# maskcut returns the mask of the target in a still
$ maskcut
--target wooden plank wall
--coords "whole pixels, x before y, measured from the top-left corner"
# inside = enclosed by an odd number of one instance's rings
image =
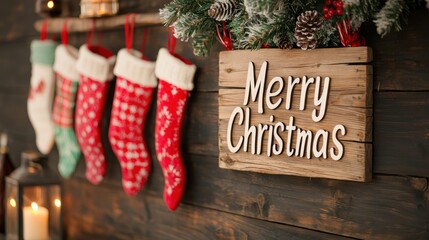
[[[99,186],[90,185],[84,177],[85,164],[82,160],[75,175],[65,183],[66,232],[69,239],[345,239],[349,238],[370,239],[429,239],[429,192],[428,187],[429,167],[429,52],[427,43],[429,38],[429,11],[423,7],[413,12],[406,30],[380,39],[376,34],[373,25],[363,29],[368,43],[374,50],[374,145],[373,162],[374,180],[369,183],[362,183],[288,176],[269,175],[220,169],[218,165],[217,127],[217,100],[218,52],[221,48],[214,49],[210,58],[194,57],[190,45],[179,43],[176,50],[197,64],[196,88],[191,96],[183,133],[183,148],[188,177],[187,189],[182,203],[177,211],[169,213],[162,200],[163,180],[161,171],[154,155],[154,105],[149,113],[145,136],[148,142],[154,163],[150,179],[145,189],[135,197],[129,197],[122,191],[120,167],[107,142],[107,131],[109,111],[105,112],[103,133],[108,159],[107,179]],[[26,149],[35,149],[34,134],[26,113],[26,100],[30,76],[29,45],[31,40],[37,37],[32,24],[38,18],[34,13],[34,0],[3,1],[0,13],[0,129],[6,129],[11,136],[10,147],[16,164],[19,160],[19,153]],[[167,33],[163,27],[150,28],[147,53],[150,58],[154,59],[159,48],[166,45]],[[103,44],[115,52],[124,45],[123,31],[105,31],[103,35]],[[142,12],[156,11],[168,0],[160,1],[128,1],[128,6]],[[84,33],[71,36],[70,42],[78,47],[85,41]],[[55,149],[50,156],[52,167],[57,164],[58,153]],[[106,109],[110,109],[113,93],[112,85]],[[142,29],[138,29],[136,41],[140,42]]]

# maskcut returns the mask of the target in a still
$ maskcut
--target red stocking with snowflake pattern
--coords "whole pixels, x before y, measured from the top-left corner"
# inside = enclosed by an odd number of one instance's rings
[[[86,161],[86,176],[89,181],[94,184],[100,183],[105,175],[106,167],[105,155],[101,141],[101,122],[106,100],[106,96],[110,81],[113,77],[113,67],[115,60],[115,56],[108,50],[98,46],[87,47],[89,45],[83,45],[79,51],[79,56],[77,62],[77,69],[81,76],[77,98],[75,118],[75,125],[76,135]]]
[[[182,159],[182,155],[180,149],[180,143],[184,112],[190,92],[193,88],[193,78],[197,67],[187,60],[177,55],[170,52],[166,49],[160,49],[156,64],[155,73],[159,80],[157,102],[156,131],[155,140],[157,158],[162,168],[165,180],[164,193],[164,200],[170,210],[175,210],[179,204],[185,187],[186,175]]]
[[[142,59],[142,54],[138,51],[131,49],[123,49],[118,52],[118,57],[114,72],[117,78],[109,131],[109,140],[113,150],[120,162],[122,170],[122,184],[126,193],[130,195],[135,195],[145,184],[151,167],[150,160],[150,155],[143,137],[143,128],[146,117],[152,98],[153,91],[157,84],[157,82],[154,71],[155,67],[155,63]]]

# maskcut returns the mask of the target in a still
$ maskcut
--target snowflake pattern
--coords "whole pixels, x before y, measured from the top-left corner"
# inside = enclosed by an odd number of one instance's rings
[[[122,182],[124,190],[130,195],[134,195],[145,185],[150,168],[150,157],[147,150],[146,144],[143,138],[143,127],[150,103],[152,98],[153,88],[141,86],[126,79],[118,77],[115,92],[111,117],[111,123],[109,129],[109,140],[113,150],[120,162],[122,170]]]
[[[156,129],[156,134],[155,138],[156,142],[156,151],[158,160],[163,170],[165,180],[164,193],[164,197],[170,209],[174,209],[180,201],[184,189],[186,176],[181,154],[180,149],[180,138],[184,114],[184,110],[189,96],[189,92],[179,88],[165,81],[159,80],[157,106]]]

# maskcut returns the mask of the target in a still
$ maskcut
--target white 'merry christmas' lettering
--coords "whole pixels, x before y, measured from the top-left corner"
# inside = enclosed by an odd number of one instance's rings
[[[272,98],[279,96],[284,87],[284,79],[279,76],[274,77],[268,84],[268,86],[265,90],[266,77],[268,68],[268,62],[264,61],[262,65],[257,79],[255,82],[255,70],[253,62],[249,62],[243,105],[247,106],[250,100],[258,103],[258,113],[264,113],[264,98],[265,100],[265,104],[269,109],[273,110],[279,107],[283,100],[283,98],[278,99],[275,103],[272,102]],[[318,122],[322,120],[326,113],[328,92],[329,94],[330,78],[325,76],[322,92],[321,87],[322,82],[320,76],[307,78],[307,76],[300,77],[293,79],[293,76],[288,76],[285,100],[285,109],[290,111],[294,88],[297,84],[301,84],[300,101],[299,110],[303,111],[306,107],[307,92],[310,84],[315,84],[314,98],[313,105],[315,107],[312,112],[312,119],[314,122]],[[273,90],[277,82],[278,84],[277,90]],[[318,106],[320,110],[316,110]]]
[[[328,155],[334,160],[340,160],[343,156],[344,152],[344,148],[341,142],[338,138],[338,130],[343,137],[346,133],[344,125],[336,125],[333,130],[331,138],[335,146],[330,148],[328,153],[329,131],[322,129],[318,130],[314,135],[312,131],[301,129],[294,124],[295,119],[292,115],[287,124],[280,121],[275,123],[275,117],[270,115],[268,124],[264,124],[260,123],[256,125],[251,125],[250,116],[251,118],[251,110],[248,106],[244,109],[241,107],[236,107],[233,111],[228,122],[227,133],[227,145],[230,152],[237,153],[242,147],[244,152],[249,152],[249,144],[251,154],[262,155],[263,141],[267,136],[266,154],[270,157],[272,154],[277,155],[283,154],[285,144],[286,146],[286,155],[289,157],[294,155],[297,157],[305,157],[310,160],[313,157],[327,159]],[[243,134],[238,137],[238,141],[234,144],[232,132],[235,125],[238,129],[239,125]],[[286,129],[286,142],[284,139],[284,133]],[[295,138],[295,144],[292,143]]]
[[[243,108],[241,107],[236,107],[231,114],[228,124],[227,131],[227,145],[230,152],[235,153],[239,151],[243,146],[243,152],[248,152],[250,144],[250,153],[260,155],[264,146],[263,140],[267,138],[266,151],[267,156],[282,154],[285,147],[287,156],[305,157],[309,159],[313,156],[317,158],[321,157],[325,159],[329,156],[334,160],[340,160],[344,154],[344,147],[338,137],[338,131],[343,136],[347,133],[344,126],[340,124],[334,127],[331,138],[334,146],[328,149],[329,137],[330,133],[326,130],[322,129],[318,130],[315,134],[309,130],[305,130],[295,126],[294,122],[295,118],[291,115],[288,123],[274,121],[275,119],[274,115],[269,115],[269,124],[263,124],[251,125],[251,111],[250,107]],[[283,91],[285,85],[284,78],[277,76],[271,79],[266,89],[265,87],[268,65],[266,61],[262,65],[257,79],[255,82],[255,71],[253,62],[249,62],[245,93],[243,103],[244,106],[248,105],[250,100],[257,103],[259,115],[264,113],[264,100],[267,107],[272,110],[277,109],[285,99],[285,110],[290,110],[294,88],[297,84],[301,84],[299,110],[301,111],[305,110],[308,89],[311,84],[315,84],[314,99],[313,103],[314,107],[311,117],[314,122],[318,122],[322,120],[326,113],[330,82],[330,77],[325,77],[322,88],[321,76],[307,78],[306,76],[299,78],[288,77],[285,98],[279,98],[273,103],[273,98],[279,96]],[[239,136],[235,145],[233,142],[233,130],[234,126],[241,126],[243,134]],[[283,137],[285,130],[287,135],[285,142]],[[295,139],[295,145],[293,146],[293,139]],[[266,132],[268,136],[264,136]]]

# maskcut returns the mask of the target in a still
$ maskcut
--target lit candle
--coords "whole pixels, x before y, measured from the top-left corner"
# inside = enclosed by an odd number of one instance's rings
[[[47,209],[43,207],[38,207],[37,203],[33,202],[30,207],[24,207],[23,212],[23,234],[25,240],[45,240],[49,239],[48,228],[48,221],[49,213]]]

